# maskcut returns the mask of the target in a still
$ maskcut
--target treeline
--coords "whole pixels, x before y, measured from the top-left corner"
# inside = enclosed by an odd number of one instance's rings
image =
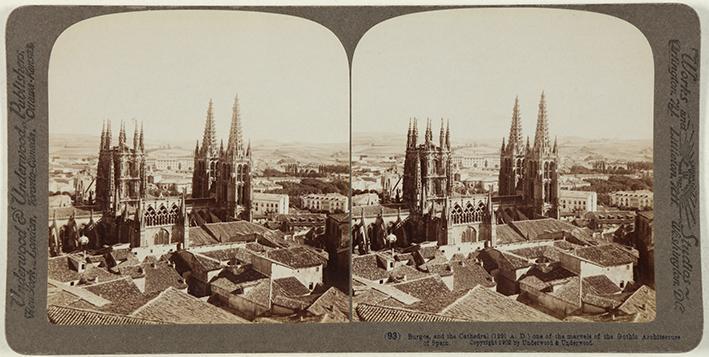
[[[344,180],[338,180],[330,182],[326,182],[322,180],[311,178],[304,178],[299,182],[280,181],[276,183],[282,186],[284,188],[266,191],[270,193],[287,194],[292,203],[300,203],[300,197],[309,194],[316,194],[339,193],[346,196],[349,194],[349,183]]]
[[[318,178],[325,177],[325,174],[320,173],[313,171],[306,171],[295,173],[288,173],[271,168],[265,168],[262,175],[264,177],[297,177]]]
[[[595,174],[599,173],[604,174],[615,174],[619,175],[626,174],[633,174],[639,171],[653,170],[653,163],[649,161],[638,161],[636,162],[627,162],[626,164],[627,168],[607,168],[604,170],[596,168],[590,168],[578,165],[573,165],[569,170],[569,174]]]
[[[349,165],[340,165],[334,164],[332,165],[320,165],[319,168],[320,173],[327,174],[331,173],[340,174],[347,174],[351,171]]]
[[[598,202],[603,205],[610,205],[610,193],[620,191],[653,190],[653,179],[650,177],[644,177],[639,179],[621,175],[610,175],[608,180],[596,179],[586,179],[584,180],[592,184],[589,186],[576,188],[577,190],[586,191],[595,191],[598,195]]]

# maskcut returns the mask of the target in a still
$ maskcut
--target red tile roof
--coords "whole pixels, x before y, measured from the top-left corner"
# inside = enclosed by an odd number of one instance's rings
[[[154,320],[174,324],[225,324],[244,323],[249,321],[243,319],[209,303],[173,288],[168,288],[153,299],[132,313],[131,316],[139,318]]]
[[[619,247],[618,244],[611,243],[603,245],[595,246],[582,247],[575,250],[575,254],[580,257],[601,266],[605,267],[623,265],[637,262],[637,258],[635,257],[629,252],[624,249]]]
[[[49,322],[60,325],[140,325],[157,324],[161,322],[151,320],[110,313],[87,310],[63,306],[49,305],[47,311]]]
[[[558,320],[516,300],[481,286],[477,286],[471,290],[459,299],[444,309],[440,314],[470,321],[489,321],[493,322],[512,321],[539,322],[554,321]]]
[[[356,312],[360,320],[370,322],[445,322],[456,321],[458,319],[448,316],[405,309],[388,307],[366,304],[359,304],[356,309]]]
[[[302,268],[313,267],[326,264],[324,258],[310,249],[303,246],[294,246],[296,247],[270,250],[266,253],[268,258],[293,268]]]

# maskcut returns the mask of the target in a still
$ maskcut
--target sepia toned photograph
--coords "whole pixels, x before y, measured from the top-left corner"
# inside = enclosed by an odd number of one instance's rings
[[[49,226],[47,304],[49,322],[65,325],[208,324],[339,322],[350,321],[349,224],[349,63],[340,42],[329,30],[309,20],[283,15],[242,11],[171,10],[131,12],[96,17],[76,23],[63,32],[53,47],[49,68]]]
[[[632,25],[614,17],[589,12],[551,9],[457,9],[418,13],[390,19],[371,28],[357,45],[352,66],[352,257],[353,320],[365,322],[503,321],[524,322],[647,322],[655,320],[653,200],[653,56],[645,35]]]

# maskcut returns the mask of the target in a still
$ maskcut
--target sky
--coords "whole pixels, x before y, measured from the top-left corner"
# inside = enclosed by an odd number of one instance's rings
[[[101,16],[77,23],[61,34],[52,51],[49,72],[50,114],[50,135],[66,133],[100,135],[103,119],[111,119],[115,138],[121,121],[125,121],[131,138],[135,120],[143,122],[146,141],[156,137],[178,141],[194,141],[201,139],[209,100],[213,98],[217,135],[227,141],[234,96],[239,95],[244,136],[256,144],[261,140],[313,143],[347,143],[349,139],[349,72],[345,51],[333,33],[314,22],[290,16],[240,11],[214,11],[180,10],[176,11],[149,11]]]
[[[645,38],[633,25],[613,17],[581,11],[548,9],[459,9],[421,13],[399,17],[383,22],[369,30],[358,44],[353,59],[352,95],[353,139],[359,133],[385,132],[405,134],[409,117],[418,117],[420,132],[427,116],[433,119],[434,134],[438,133],[441,117],[449,119],[453,138],[500,138],[508,135],[515,96],[519,96],[524,134],[533,137],[540,94],[545,90],[551,134],[557,136],[620,139],[652,139],[653,111],[653,63],[651,50]]]

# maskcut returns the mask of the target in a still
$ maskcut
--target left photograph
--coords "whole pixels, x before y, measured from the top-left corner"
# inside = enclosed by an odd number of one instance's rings
[[[289,323],[333,323],[350,321],[349,162],[349,72],[346,54],[335,35],[315,22],[291,16],[240,11],[170,10],[134,12],[101,16],[78,22],[63,32],[54,44],[49,65],[49,234],[47,297],[49,322],[64,325]]]

